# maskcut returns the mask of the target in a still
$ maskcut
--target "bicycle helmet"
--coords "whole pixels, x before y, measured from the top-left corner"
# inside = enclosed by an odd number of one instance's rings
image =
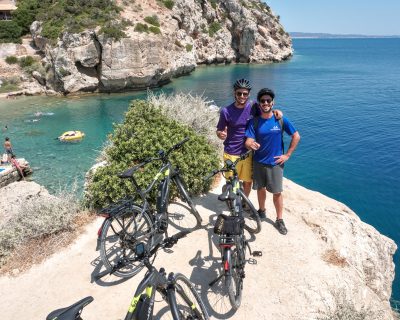
[[[262,96],[267,95],[269,95],[272,99],[273,101],[275,97],[275,95],[274,91],[268,88],[264,88],[260,90],[257,95],[257,101],[259,102]]]
[[[242,78],[237,80],[236,80],[233,86],[234,88],[234,90],[241,89],[246,89],[250,91],[252,87],[251,86],[249,80],[245,79],[246,78]]]

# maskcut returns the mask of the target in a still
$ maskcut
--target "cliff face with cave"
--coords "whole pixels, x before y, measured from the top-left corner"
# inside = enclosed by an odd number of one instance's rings
[[[224,63],[263,63],[283,61],[291,57],[293,51],[290,37],[284,30],[278,19],[267,5],[258,0],[247,1],[233,0],[210,1],[204,0],[176,0],[171,10],[154,0],[150,0],[139,3],[118,3],[123,9],[122,16],[133,24],[125,30],[127,37],[117,41],[100,34],[98,29],[85,31],[78,34],[64,33],[55,46],[51,45],[49,41],[41,36],[41,23],[37,21],[32,24],[31,31],[34,42],[43,55],[43,64],[47,73],[41,79],[38,75],[43,91],[50,90],[66,93],[82,91],[91,92],[113,92],[158,86],[169,81],[174,77],[188,74],[201,64]],[[133,29],[139,23],[146,24],[144,20],[145,16],[156,16],[160,24],[160,34],[138,32]]]

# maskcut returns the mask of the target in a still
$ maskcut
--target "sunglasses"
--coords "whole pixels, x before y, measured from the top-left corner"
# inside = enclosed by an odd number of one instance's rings
[[[272,101],[272,99],[261,99],[260,102],[262,104],[266,103],[270,104]]]
[[[247,92],[236,92],[236,96],[240,97],[241,96],[246,97],[250,94]]]

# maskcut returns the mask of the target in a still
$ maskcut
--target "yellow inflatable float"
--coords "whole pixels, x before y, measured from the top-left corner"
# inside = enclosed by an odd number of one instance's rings
[[[65,132],[60,136],[57,138],[59,141],[66,142],[73,142],[82,140],[85,135],[83,132],[79,131],[68,131],[66,132]]]

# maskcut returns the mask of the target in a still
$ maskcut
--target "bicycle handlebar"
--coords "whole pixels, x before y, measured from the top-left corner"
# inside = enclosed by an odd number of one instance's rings
[[[223,168],[213,170],[210,174],[204,177],[203,176],[203,180],[207,180],[214,176],[215,175],[220,172],[225,172],[232,171],[236,170],[236,166],[238,162],[245,159],[249,156],[252,151],[253,150],[249,150],[242,154],[233,162],[230,160],[229,159],[225,161],[224,166]]]
[[[184,138],[182,141],[181,141],[173,146],[166,152],[164,157],[167,157],[172,151],[180,149],[184,143],[186,143],[189,139],[189,137]]]
[[[149,256],[150,258],[160,247],[165,248],[172,248],[178,241],[180,239],[187,236],[190,232],[191,231],[182,231],[172,236],[165,239],[160,243],[158,244],[150,251]]]
[[[152,157],[140,160],[141,162],[138,164],[130,168],[119,174],[118,173],[118,177],[123,178],[129,178],[133,176],[133,173],[147,164],[154,161],[161,160],[165,160],[169,155],[172,151],[180,149],[184,143],[186,143],[191,138],[187,137],[181,141],[173,146],[165,152],[164,150],[160,150],[158,153],[159,157]]]
[[[164,239],[163,241],[159,243],[149,252],[146,249],[141,255],[137,255],[133,260],[134,261],[144,260],[147,261],[152,256],[161,248],[170,248],[174,246],[178,241],[180,239],[187,236],[190,232],[191,231],[182,231],[170,237]],[[140,242],[137,246],[141,244]],[[146,262],[145,263],[147,266]]]

